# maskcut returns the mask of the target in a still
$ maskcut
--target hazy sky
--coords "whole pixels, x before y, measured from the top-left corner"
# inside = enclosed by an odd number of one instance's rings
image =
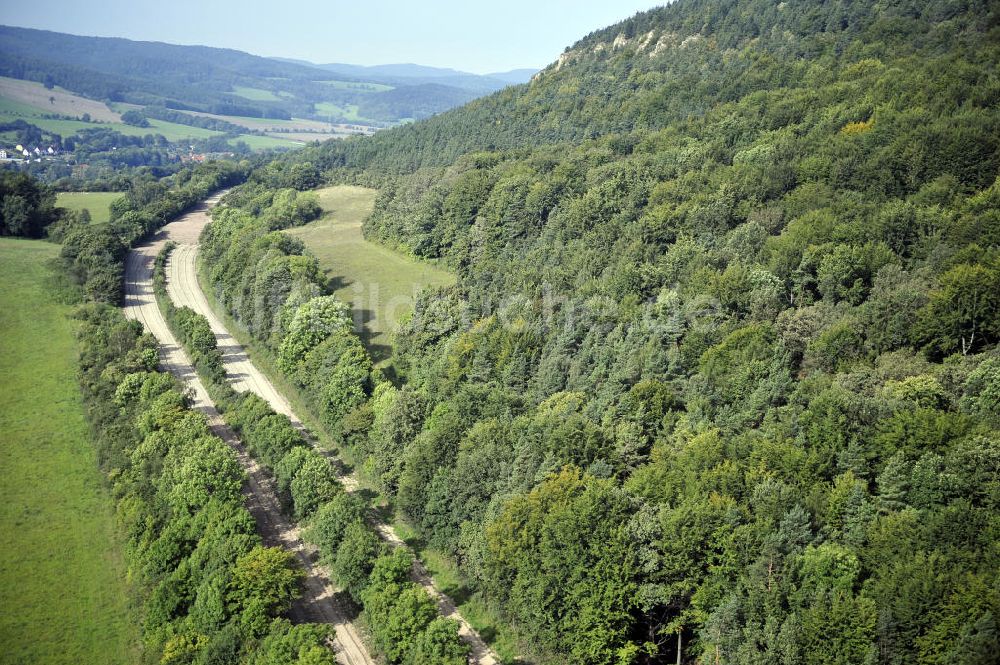
[[[638,11],[665,4],[666,0],[447,0],[294,0],[287,2],[251,0],[0,0],[0,23],[84,35],[114,37],[233,48],[260,55],[299,58],[319,63],[336,62],[371,64],[410,62],[482,73],[525,67],[541,67],[555,60],[563,48],[592,31],[633,15]]]

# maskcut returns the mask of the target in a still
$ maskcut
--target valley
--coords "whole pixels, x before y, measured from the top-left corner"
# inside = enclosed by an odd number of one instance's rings
[[[0,165],[1,428],[6,531],[15,537],[0,550],[5,587],[0,643],[19,662],[60,662],[53,643],[83,663],[105,642],[109,661],[180,665],[901,665],[993,665],[1000,647],[1000,250],[1000,13],[992,3],[679,0],[657,8],[575,4],[572,11],[514,0],[507,6],[466,5],[461,12],[393,4],[375,20],[327,26],[354,8],[314,7],[311,23],[279,13],[227,15],[219,49],[0,26],[0,141],[23,148]],[[393,61],[454,62],[461,42],[465,70],[410,64],[345,65],[341,60]],[[523,62],[537,41],[552,53],[544,69],[501,71]],[[169,37],[176,7],[158,6],[165,19],[142,37]]]
[[[177,243],[166,269],[166,290],[176,306],[191,307],[209,321],[224,359],[226,371],[234,388],[258,394],[279,413],[286,414],[297,428],[304,429],[288,402],[255,366],[209,306],[198,284],[196,261],[197,239],[208,220],[207,206],[202,207],[165,226],[154,240],[132,250],[126,263],[125,312],[128,317],[139,320],[161,343],[161,366],[190,387],[193,393],[192,408],[205,414],[213,431],[234,448],[249,477],[245,492],[249,509],[255,517],[265,544],[282,546],[296,553],[307,572],[306,593],[290,610],[295,620],[331,624],[337,628],[337,659],[347,665],[371,662],[358,628],[352,625],[347,611],[335,590],[330,588],[329,573],[314,564],[316,551],[304,544],[295,525],[286,521],[268,475],[258,466],[220,416],[202,382],[159,311],[153,292],[152,260],[167,242]],[[442,616],[457,620],[461,625],[460,635],[471,645],[473,662],[483,665],[496,665],[499,661],[470,625],[458,613],[453,602],[437,589],[425,569],[418,564],[413,571],[414,581],[424,587],[435,598]],[[403,542],[389,525],[375,524],[378,531],[391,546],[404,547]],[[350,490],[356,490],[359,482],[350,474],[339,479]],[[219,194],[206,202],[209,207],[218,202]]]
[[[157,133],[172,142],[203,139],[223,136],[223,132],[150,118],[146,127],[134,126],[122,122],[120,113],[107,105],[60,89],[47,90],[42,84],[8,78],[0,76],[0,123],[8,124],[21,120],[46,131],[68,137],[87,129],[111,129],[126,136],[140,137]],[[271,136],[269,141],[263,137],[246,134],[238,134],[228,140],[234,143],[238,141],[253,143],[252,149],[279,148],[291,148],[301,146],[302,142]],[[291,124],[296,130],[307,126],[310,130],[325,127],[318,123],[314,125]],[[0,133],[11,146],[12,140],[9,129]],[[125,110],[140,108],[133,105],[115,105]],[[211,118],[228,121],[226,117],[207,114]],[[326,136],[317,135],[317,140]],[[264,130],[272,126],[265,125]],[[252,126],[247,129],[258,129]]]

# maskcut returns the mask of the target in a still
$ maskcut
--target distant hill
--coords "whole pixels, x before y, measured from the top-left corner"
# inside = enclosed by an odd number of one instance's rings
[[[447,70],[410,65],[369,68],[347,65],[333,70],[298,61],[260,57],[236,50],[74,35],[0,25],[0,75],[59,86],[93,99],[235,116],[284,119],[298,117],[387,126],[404,119],[425,118],[507,86],[507,81]]]
[[[477,93],[493,92],[513,84],[527,83],[538,70],[534,69],[519,69],[494,74],[480,75],[448,68],[441,68],[409,63],[374,65],[369,66],[340,63],[314,64],[307,61],[278,58],[280,62],[308,66],[347,77],[399,86],[433,84],[454,87]]]
[[[369,66],[340,63],[317,64],[315,66],[323,69],[351,74],[361,77],[368,76],[410,78],[429,78],[475,76],[475,75],[449,68],[441,68],[409,63],[376,65]]]
[[[500,80],[510,84],[521,84],[529,82],[531,78],[540,70],[528,68],[523,68],[502,72],[492,73],[485,75],[490,78]]]

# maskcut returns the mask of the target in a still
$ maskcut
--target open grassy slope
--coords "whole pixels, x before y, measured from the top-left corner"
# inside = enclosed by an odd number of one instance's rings
[[[239,97],[255,101],[280,101],[280,97],[268,90],[258,88],[242,86],[234,86],[233,90],[233,94]]]
[[[58,246],[39,241],[0,239],[0,404],[0,574],[0,661],[7,664],[137,663],[138,619],[130,614],[124,568],[114,527],[110,500],[99,475],[77,387],[74,324],[67,316],[68,307],[56,303],[46,286],[46,261],[58,253]]]
[[[318,190],[320,203],[325,212],[320,219],[305,226],[287,231],[291,235],[300,238],[317,257],[333,284],[337,296],[351,306],[364,322],[364,333],[362,337],[376,361],[386,360],[390,354],[390,335],[401,317],[411,311],[415,294],[424,287],[450,284],[454,282],[454,275],[426,263],[422,263],[364,239],[361,230],[362,221],[372,210],[376,194],[375,190],[350,186],[335,186]]]
[[[116,199],[122,196],[122,192],[59,192],[57,196],[57,206],[74,211],[87,209],[91,216],[92,223],[104,223],[109,221],[110,214],[109,205]]]
[[[0,97],[19,103],[27,107],[34,107],[43,109],[48,113],[65,115],[78,118],[87,112],[93,120],[107,122],[120,122],[120,114],[109,108],[105,103],[80,96],[57,86],[48,90],[40,83],[4,77],[0,77]]]
[[[321,102],[314,105],[317,113],[322,115],[331,116],[337,116],[349,121],[358,122],[366,121],[367,119],[362,117],[359,113],[359,107],[355,104],[338,105],[331,102]]]
[[[241,135],[228,141],[230,145],[234,145],[238,142],[243,142],[247,144],[251,150],[264,150],[274,148],[295,148],[303,146],[303,142],[296,140],[270,136],[250,135]]]

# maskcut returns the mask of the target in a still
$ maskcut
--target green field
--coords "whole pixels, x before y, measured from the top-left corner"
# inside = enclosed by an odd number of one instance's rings
[[[362,236],[361,223],[372,210],[376,194],[375,190],[351,186],[336,186],[318,190],[321,205],[325,212],[322,218],[305,226],[286,231],[291,235],[300,238],[316,256],[340,299],[348,303],[366,322],[362,337],[376,362],[386,361],[391,354],[391,335],[403,315],[411,312],[415,294],[423,287],[453,284],[455,279],[449,272],[400,254],[380,245],[366,241]]]
[[[0,115],[18,117],[35,118],[44,112],[37,107],[8,98],[0,97]]]
[[[88,209],[93,223],[105,223],[109,221],[110,214],[109,207],[112,201],[122,196],[122,192],[62,192],[57,194],[57,206],[76,211]]]
[[[322,102],[313,104],[317,114],[323,116],[330,116],[343,119],[352,122],[367,122],[367,119],[361,117],[358,113],[359,107],[356,105],[350,105],[341,106],[328,102]]]
[[[393,90],[395,88],[391,85],[363,82],[357,82],[333,80],[321,81],[316,82],[337,89],[353,90],[363,92],[377,92]]]
[[[268,90],[250,87],[238,86],[233,86],[233,94],[242,98],[255,101],[280,101],[280,98]]]
[[[86,98],[57,86],[48,89],[40,83],[4,77],[0,77],[0,97],[20,105],[21,110],[28,109],[32,113],[56,114],[75,119],[80,118],[86,113],[95,121],[120,122],[119,111],[113,110],[104,102]]]
[[[302,147],[303,143],[293,140],[268,136],[252,135],[241,135],[236,138],[228,140],[230,145],[235,145],[236,142],[241,141],[245,143],[253,150],[262,150],[274,148],[285,148],[285,149]]]
[[[138,663],[138,618],[131,613],[123,563],[113,520],[111,501],[98,472],[77,384],[74,324],[67,316],[69,307],[57,304],[47,287],[47,261],[59,252],[58,246],[40,241],[0,239],[0,374],[3,378],[0,406],[0,556],[0,659],[5,664]]]
[[[8,100],[3,100],[3,104],[0,108],[0,122],[10,122],[18,119],[22,119],[46,131],[60,134],[65,137],[70,136],[81,130],[100,128],[109,128],[128,136],[144,136],[150,134],[161,134],[171,141],[195,138],[206,138],[220,134],[220,132],[153,119],[149,119],[150,127],[140,127],[118,123],[89,123],[81,121],[43,118],[40,111],[36,110],[34,115],[7,110],[10,105],[19,104]]]
[[[150,134],[160,134],[172,142],[208,138],[221,135],[221,132],[149,118],[150,128],[138,127],[121,123],[89,123],[78,120],[54,119],[42,117],[47,114],[45,109],[10,99],[0,97],[0,122],[10,122],[18,119],[22,119],[46,131],[59,134],[64,137],[71,136],[82,130],[98,128],[109,128],[128,136],[144,136]],[[254,135],[241,135],[238,140],[244,140],[253,150],[261,150],[278,147],[291,148],[301,147],[302,143],[294,141]],[[299,127],[304,121],[267,121],[274,124],[294,128]],[[132,105],[116,105],[119,109],[136,108]]]
[[[220,132],[152,119],[148,128],[139,127],[118,123],[89,123],[77,120],[54,119],[42,117],[48,113],[45,109],[6,98],[0,98],[0,122],[10,122],[18,119],[22,119],[46,131],[57,133],[63,136],[70,136],[81,130],[105,127],[130,136],[144,136],[148,134],[161,134],[171,141],[194,138],[206,138],[220,134]]]

